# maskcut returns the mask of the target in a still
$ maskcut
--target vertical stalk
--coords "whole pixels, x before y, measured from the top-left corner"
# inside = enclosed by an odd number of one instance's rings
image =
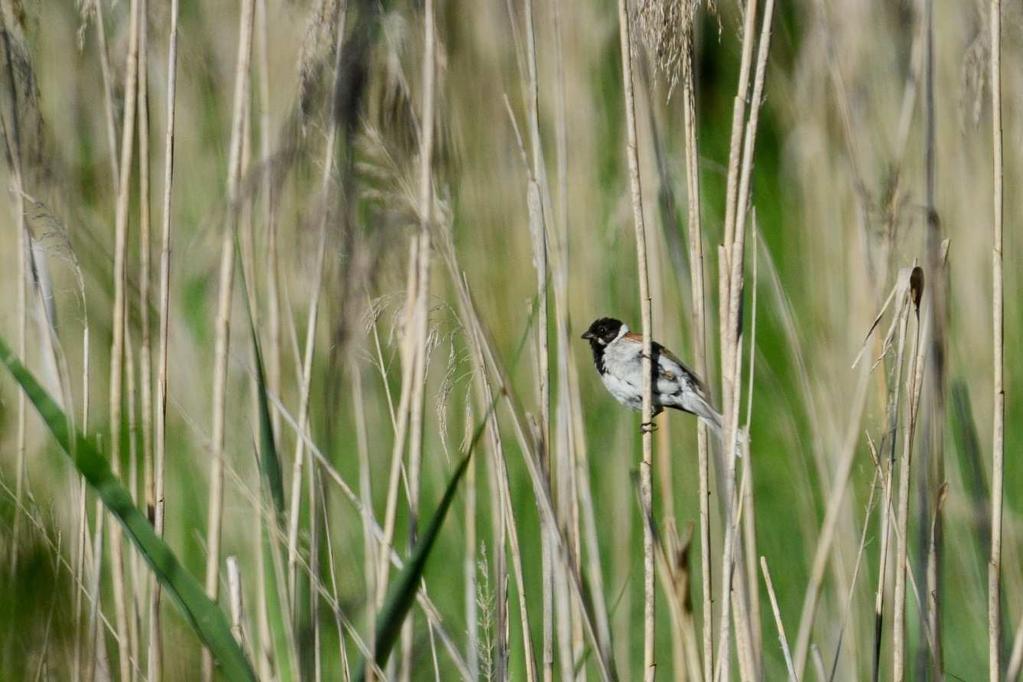
[[[758,122],[770,45],[774,0],[766,0],[759,39],[755,74],[744,133],[735,131],[743,126],[751,70],[755,23],[756,2],[747,4],[743,38],[743,58],[739,87],[735,100],[726,203],[725,243],[721,250],[719,285],[721,296],[721,347],[724,429],[726,523],[722,563],[722,608],[717,669],[721,679],[729,679],[730,651],[729,640],[730,612],[734,600],[737,650],[740,656],[741,672],[745,678],[754,674],[756,657],[750,647],[752,631],[746,605],[747,593],[745,581],[732,582],[736,553],[732,536],[739,530],[733,514],[738,502],[735,497],[736,448],[738,441],[741,382],[741,307],[747,207],[750,202],[752,168]]]
[[[925,357],[925,344],[921,343],[920,302],[923,285],[922,271],[915,267],[911,281],[911,290],[916,316],[916,327],[913,359],[907,379],[907,412],[904,424],[902,461],[899,466],[899,481],[896,517],[897,550],[896,559],[893,628],[893,682],[902,682],[905,675],[905,639],[906,579],[908,571],[908,526],[909,486],[913,448],[913,440],[920,398]]]
[[[627,138],[626,152],[628,157],[630,186],[636,242],[643,343],[642,460],[640,466],[640,495],[642,518],[652,518],[652,452],[653,448],[652,427],[652,308],[649,287],[645,227],[638,153],[632,66],[631,18],[626,0],[618,0],[619,28],[626,116]],[[655,637],[654,540],[650,523],[643,522],[644,579],[643,676],[646,681],[653,680],[656,672],[654,651]]]
[[[171,208],[174,154],[177,42],[178,0],[172,0],[170,8],[170,27],[167,66],[167,100],[162,203],[160,260],[159,343],[155,406],[153,457],[153,523],[156,533],[162,536],[164,529],[164,478],[166,451],[166,417],[168,382],[168,347],[170,280]],[[162,632],[160,614],[161,589],[159,583],[154,580],[151,597],[149,636],[148,677],[153,682],[160,682],[162,671]]]
[[[423,440],[423,420],[425,387],[428,371],[428,325],[431,248],[430,232],[432,224],[433,192],[432,161],[434,138],[434,96],[436,72],[434,1],[425,0],[423,21],[424,41],[422,64],[423,88],[422,92],[419,164],[418,210],[420,225],[416,255],[416,298],[413,318],[415,339],[409,434],[409,502],[410,508],[409,547],[414,546],[417,536],[419,495]],[[403,631],[402,658],[402,672],[411,670],[413,618],[410,612]]]
[[[1004,311],[1003,288],[1003,183],[1004,179],[1003,156],[1001,86],[1001,0],[991,0],[990,31],[991,35],[990,68],[993,138],[993,205],[994,213],[993,236],[993,351],[994,373],[993,387],[992,504],[990,559],[988,567],[988,589],[989,681],[998,682],[1001,674],[1000,649],[1001,630],[1000,613],[1000,573],[1003,505],[1003,479],[1005,393],[1004,386]]]
[[[111,467],[116,476],[120,474],[122,413],[122,390],[126,319],[126,259],[131,175],[136,114],[139,34],[139,0],[132,0],[130,7],[130,29],[125,80],[125,97],[115,221],[114,282],[114,302],[110,368],[109,408],[110,412],[110,453]],[[132,671],[129,655],[128,614],[125,599],[123,552],[120,525],[110,524],[110,546],[112,561],[112,574],[120,674],[122,680],[130,680]]]
[[[228,356],[234,271],[234,241],[238,218],[239,182],[241,172],[242,134],[249,89],[249,70],[251,54],[254,6],[254,0],[245,0],[241,8],[233,106],[232,129],[227,176],[227,218],[222,234],[213,382],[212,415],[212,443],[207,540],[206,591],[209,597],[215,601],[219,594],[219,560],[221,540],[223,505],[225,426]],[[208,649],[203,652],[203,680],[212,680],[213,661]]]
[[[526,39],[526,55],[528,79],[528,126],[532,163],[531,177],[527,191],[527,198],[539,300],[536,333],[537,385],[540,419],[539,446],[545,475],[552,490],[554,469],[550,449],[550,358],[548,342],[548,304],[547,285],[548,271],[547,227],[541,188],[546,189],[545,168],[539,126],[539,86],[532,0],[524,0]],[[548,682],[554,678],[554,571],[549,533],[557,529],[545,529],[541,534],[543,629],[542,645],[543,681]]]
[[[695,86],[693,25],[691,21],[686,32],[683,59],[683,102],[688,211],[687,227],[689,243],[693,324],[693,349],[696,371],[701,377],[708,378],[706,352],[706,316],[703,262],[703,242],[700,193],[698,127]],[[710,491],[709,456],[707,427],[701,419],[697,423],[698,451],[700,562],[701,566],[703,677],[704,682],[711,682],[713,662],[713,622],[710,517],[709,501]]]
[[[299,435],[297,439],[292,473],[288,536],[289,597],[294,613],[298,614],[297,597],[298,537],[301,503],[301,489],[305,452],[305,440],[302,435],[307,431],[313,354],[315,343],[315,335],[326,248],[328,218],[329,214],[330,181],[333,176],[337,130],[336,103],[344,28],[345,7],[339,7],[335,22],[335,61],[332,79],[333,87],[329,113],[330,119],[329,130],[325,147],[319,199],[320,203],[319,240],[315,260],[313,290],[308,313],[305,343],[302,360],[298,425]],[[315,518],[315,509],[310,505],[310,522]],[[314,493],[313,486],[310,482],[309,491],[311,501]],[[316,466],[311,462],[310,469]]]

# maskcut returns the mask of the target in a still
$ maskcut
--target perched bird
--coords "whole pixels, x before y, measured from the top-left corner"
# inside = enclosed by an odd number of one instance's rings
[[[606,388],[617,401],[633,409],[641,411],[643,399],[643,336],[629,331],[626,324],[614,318],[600,318],[593,322],[581,338],[589,341],[596,367]],[[705,386],[698,376],[674,355],[658,343],[651,342],[653,376],[652,387],[653,416],[658,414],[665,408],[672,408],[693,414],[704,421],[717,436],[721,439],[723,417],[709,402]]]

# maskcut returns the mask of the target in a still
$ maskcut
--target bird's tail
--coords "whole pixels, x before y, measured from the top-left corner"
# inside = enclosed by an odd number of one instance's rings
[[[698,418],[700,418],[716,436],[719,442],[724,443],[725,436],[723,425],[723,415],[716,410],[707,402],[701,400],[694,411]],[[747,444],[747,436],[743,429],[739,427],[736,439],[735,456],[741,458]]]

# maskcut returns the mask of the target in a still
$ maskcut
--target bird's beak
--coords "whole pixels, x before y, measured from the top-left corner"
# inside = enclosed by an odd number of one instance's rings
[[[592,334],[589,330],[582,334],[581,338],[587,340],[595,338],[593,332]]]

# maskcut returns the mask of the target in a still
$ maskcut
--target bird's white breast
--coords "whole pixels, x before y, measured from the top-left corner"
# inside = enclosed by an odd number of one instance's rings
[[[601,375],[602,381],[607,389],[616,400],[625,405],[637,410],[642,409],[642,345],[632,342],[616,340],[605,347],[603,360],[606,371]]]

